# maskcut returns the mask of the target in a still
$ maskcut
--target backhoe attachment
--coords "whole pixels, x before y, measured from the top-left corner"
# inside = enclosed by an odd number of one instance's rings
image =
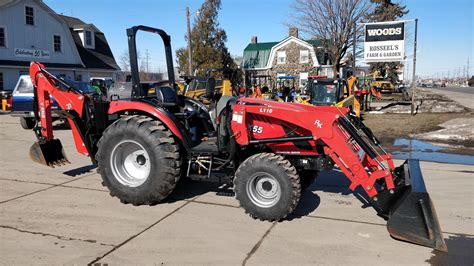
[[[76,149],[82,154],[87,154],[87,150],[82,138],[83,134],[77,127],[70,118],[76,116],[81,117],[84,104],[84,100],[87,96],[82,92],[75,89],[64,81],[45,70],[43,65],[33,61],[30,66],[30,76],[34,86],[34,96],[33,109],[37,123],[33,130],[38,140],[31,146],[29,155],[32,160],[38,163],[51,167],[60,166],[69,163],[65,155],[63,147],[59,139],[55,139],[53,133],[52,112],[51,108],[53,104],[52,96],[62,110],[68,120],[75,139]]]
[[[59,139],[54,139],[47,141],[47,140],[35,142],[30,148],[29,154],[31,159],[35,162],[51,167],[60,166],[64,165],[69,162],[66,157],[63,147]]]

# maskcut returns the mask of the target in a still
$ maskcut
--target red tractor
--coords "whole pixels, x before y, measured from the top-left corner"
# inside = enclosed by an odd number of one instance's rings
[[[39,63],[33,62],[29,71],[35,88],[35,109],[38,123],[34,129],[39,141],[30,148],[31,159],[45,165],[56,166],[67,162],[60,141],[54,138],[51,120],[51,94],[62,109],[61,115],[69,120],[78,153],[91,157],[111,195],[119,198],[121,202],[136,205],[153,205],[163,200],[172,193],[180,177],[208,178],[221,174],[230,173],[235,195],[240,204],[253,218],[270,221],[282,220],[293,212],[299,201],[302,190],[310,184],[321,169],[331,169],[335,164],[351,182],[350,189],[362,186],[376,211],[388,220],[387,226],[390,234],[396,238],[446,251],[436,212],[425,188],[418,161],[410,160],[395,168],[391,155],[385,152],[372,132],[346,108],[330,106],[313,106],[240,97],[221,97],[216,100],[212,79],[207,83],[206,98],[213,103],[209,109],[198,101],[177,94],[169,36],[162,30],[138,25],[127,30],[131,63],[133,87],[130,98],[124,100],[112,95],[107,98],[82,93],[61,79],[51,74]],[[136,52],[136,35],[139,30],[161,35],[164,44],[167,64],[168,80],[157,83],[140,83]]]

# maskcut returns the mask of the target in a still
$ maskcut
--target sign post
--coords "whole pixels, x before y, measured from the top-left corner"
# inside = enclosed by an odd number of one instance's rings
[[[415,100],[416,80],[416,64],[417,44],[417,31],[418,19],[415,19],[415,29],[414,46],[413,65],[413,69],[412,86],[411,105],[411,115],[413,116],[415,113]]]

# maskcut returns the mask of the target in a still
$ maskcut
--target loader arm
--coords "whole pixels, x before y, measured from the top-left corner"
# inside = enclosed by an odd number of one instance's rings
[[[275,153],[285,155],[302,157],[306,160],[320,156],[329,156],[350,181],[349,189],[354,190],[360,186],[367,194],[372,205],[384,218],[388,219],[387,228],[391,235],[396,238],[446,251],[447,247],[444,241],[434,206],[426,190],[418,160],[408,160],[401,166],[395,168],[392,156],[383,149],[377,139],[367,127],[356,117],[352,117],[348,109],[331,106],[322,107],[282,103],[249,98],[241,98],[238,103],[234,105],[231,127],[236,141],[240,146],[265,145]],[[296,134],[289,136],[281,129],[282,125],[291,126]],[[294,145],[296,141],[305,141],[311,145],[305,149],[301,149]],[[285,145],[291,149],[280,149]]]
[[[318,112],[311,111],[316,107],[302,105],[298,108],[282,103],[278,103],[270,101],[266,101],[268,105],[241,104],[235,106],[234,111],[235,118],[232,126],[237,142],[242,145],[247,145],[253,143],[266,142],[272,147],[271,140],[276,138],[273,136],[267,141],[263,139],[255,140],[251,138],[249,131],[245,125],[248,124],[246,120],[248,116],[258,116],[267,115],[279,121],[287,121],[294,125],[311,130],[311,135],[300,137],[309,137],[315,142],[320,141],[325,144],[324,147],[325,154],[329,155],[334,162],[339,166],[341,170],[351,182],[350,189],[353,190],[358,186],[362,187],[370,197],[376,197],[378,193],[375,187],[375,183],[380,179],[384,180],[389,190],[394,188],[392,172],[394,169],[394,165],[391,155],[386,153],[380,154],[375,151],[372,147],[360,138],[355,129],[348,120],[349,110],[345,108],[331,107],[317,107]],[[245,99],[249,103],[256,101],[253,99]],[[317,151],[313,151],[314,156],[318,155]],[[284,136],[277,136],[284,140]],[[278,149],[274,152],[280,153]],[[241,115],[242,120],[238,119]]]
[[[34,130],[39,142],[34,144],[30,150],[30,156],[35,161],[50,166],[66,163],[67,160],[64,154],[61,143],[58,139],[54,139],[51,108],[53,103],[52,96],[62,110],[62,114],[67,118],[72,130],[76,148],[79,153],[85,155],[90,155],[89,145],[85,145],[85,141],[83,129],[79,128],[83,112],[85,99],[89,96],[75,89],[45,70],[42,64],[36,62],[32,62],[30,68],[30,75],[34,88],[34,112],[38,123]]]

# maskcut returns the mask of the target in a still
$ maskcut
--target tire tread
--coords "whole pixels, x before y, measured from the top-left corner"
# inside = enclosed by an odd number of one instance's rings
[[[131,115],[133,116],[125,116],[116,121],[105,130],[102,137],[98,143],[98,151],[96,155],[96,159],[98,163],[98,173],[101,174],[103,180],[102,185],[109,188],[111,197],[119,197],[115,190],[109,183],[104,170],[105,165],[101,161],[105,155],[103,153],[105,140],[112,137],[122,131],[126,127],[139,131],[144,135],[155,140],[155,145],[149,149],[160,152],[160,160],[165,160],[164,167],[160,171],[163,184],[159,186],[150,186],[147,194],[140,197],[130,197],[120,198],[121,202],[126,204],[130,203],[136,206],[141,205],[154,205],[168,196],[174,189],[179,179],[181,172],[181,160],[179,148],[172,134],[161,122],[146,116]]]

